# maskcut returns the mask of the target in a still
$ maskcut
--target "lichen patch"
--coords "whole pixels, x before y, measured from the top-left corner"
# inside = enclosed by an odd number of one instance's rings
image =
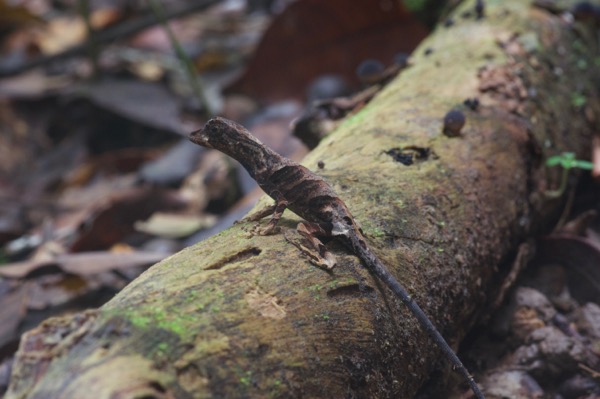
[[[262,292],[259,289],[255,288],[245,294],[245,300],[252,309],[258,311],[261,316],[276,319],[283,319],[287,314],[284,307],[278,302],[280,302],[275,296]]]

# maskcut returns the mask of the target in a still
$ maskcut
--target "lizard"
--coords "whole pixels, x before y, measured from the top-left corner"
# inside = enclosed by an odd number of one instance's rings
[[[309,240],[323,257],[319,265],[331,270],[335,264],[335,260],[327,254],[325,247],[317,237],[327,236],[341,240],[362,262],[366,268],[386,285],[405,305],[430,337],[467,382],[474,393],[477,399],[485,399],[482,391],[461,361],[422,309],[368,246],[365,238],[345,203],[341,200],[327,181],[307,168],[291,160],[280,155],[266,146],[241,125],[221,117],[215,117],[207,122],[202,129],[192,132],[189,137],[192,142],[201,146],[218,150],[238,161],[265,192],[274,200],[275,204],[252,215],[247,219],[257,221],[271,214],[271,220],[257,233],[263,235],[274,233],[285,208],[290,210],[306,221],[298,224],[298,232]]]

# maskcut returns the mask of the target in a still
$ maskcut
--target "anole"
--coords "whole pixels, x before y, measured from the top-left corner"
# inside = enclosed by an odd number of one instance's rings
[[[263,144],[241,125],[226,119],[218,117],[208,121],[203,129],[191,133],[190,140],[198,145],[219,150],[240,162],[266,193],[275,201],[274,205],[251,216],[251,220],[259,220],[272,213],[271,221],[258,233],[267,235],[273,232],[285,209],[289,209],[307,221],[298,225],[298,230],[323,256],[320,265],[331,269],[336,262],[326,252],[325,247],[316,236],[328,236],[340,239],[364,264],[367,269],[388,286],[410,310],[422,327],[444,353],[446,357],[466,380],[478,399],[485,398],[480,389],[468,371],[446,341],[423,311],[404,288],[370,249],[356,222],[345,204],[326,181],[303,166],[278,154]]]

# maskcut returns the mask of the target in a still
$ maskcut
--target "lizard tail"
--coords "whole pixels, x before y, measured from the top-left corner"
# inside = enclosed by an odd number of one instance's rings
[[[421,326],[444,353],[458,371],[468,383],[474,394],[477,399],[485,399],[484,395],[472,376],[452,349],[444,338],[421,308],[405,289],[368,247],[361,237],[357,237],[351,240],[351,244],[352,248],[364,262],[367,269],[388,286],[397,297],[399,297],[418,321]]]

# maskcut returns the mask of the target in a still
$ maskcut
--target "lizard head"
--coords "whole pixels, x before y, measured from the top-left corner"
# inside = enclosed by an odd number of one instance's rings
[[[216,142],[218,139],[216,132],[218,131],[218,123],[215,123],[215,119],[211,119],[206,123],[204,127],[196,131],[192,132],[189,136],[189,140],[194,143],[207,148],[215,148],[212,143]]]
[[[225,118],[217,117],[208,121],[203,128],[190,134],[189,138],[192,142],[201,146],[218,150],[230,156],[240,162],[249,172],[251,176],[255,177],[267,170],[269,165],[273,163],[275,159],[279,160],[280,156],[266,147],[246,129],[242,126]]]
[[[231,149],[244,145],[252,144],[262,146],[259,140],[252,136],[250,132],[242,126],[230,120],[220,117],[216,117],[209,120],[202,129],[192,132],[189,137],[190,141],[196,144],[209,148],[213,148],[229,154]]]

